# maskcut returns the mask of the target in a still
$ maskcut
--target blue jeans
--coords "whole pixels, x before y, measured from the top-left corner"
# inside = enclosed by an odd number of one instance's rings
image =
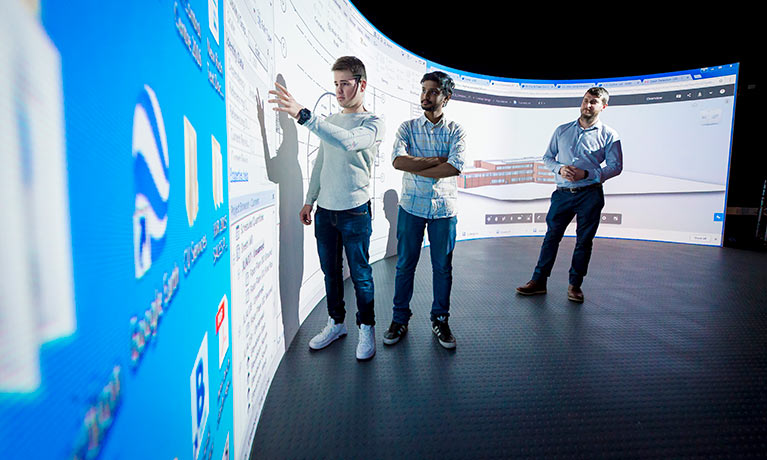
[[[398,259],[396,268],[395,291],[393,302],[393,321],[403,324],[407,324],[412,314],[410,303],[413,293],[413,286],[415,270],[420,256],[425,228],[428,230],[433,277],[433,302],[430,316],[432,321],[441,316],[449,317],[450,294],[452,283],[452,259],[456,238],[456,217],[432,219],[427,219],[415,216],[405,211],[400,207],[398,213],[397,233],[398,243]]]
[[[601,211],[604,206],[604,195],[601,187],[595,187],[580,191],[574,192],[557,190],[552,194],[550,208],[546,218],[548,229],[543,241],[538,262],[533,274],[532,279],[536,281],[545,280],[550,274],[555,261],[560,242],[569,224],[576,215],[576,241],[569,273],[569,283],[574,286],[580,287],[586,274],[589,261],[591,256],[593,239],[595,235],[600,221]]]
[[[315,216],[315,232],[320,263],[324,276],[328,314],[338,323],[343,322],[346,314],[344,299],[342,250],[345,250],[355,291],[358,311],[356,316],[357,324],[375,325],[374,306],[374,289],[372,271],[369,261],[369,247],[372,230],[370,208],[369,202],[355,208],[339,211],[327,210],[318,206]]]

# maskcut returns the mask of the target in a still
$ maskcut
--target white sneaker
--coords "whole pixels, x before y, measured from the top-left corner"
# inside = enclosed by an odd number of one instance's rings
[[[372,358],[375,354],[375,330],[374,326],[362,324],[360,325],[359,338],[359,342],[356,351],[356,358],[359,360],[366,360]]]
[[[322,331],[311,339],[309,343],[310,348],[314,350],[319,350],[324,348],[331,344],[334,341],[346,335],[347,335],[347,329],[344,323],[336,324],[333,318],[329,317],[327,324]]]

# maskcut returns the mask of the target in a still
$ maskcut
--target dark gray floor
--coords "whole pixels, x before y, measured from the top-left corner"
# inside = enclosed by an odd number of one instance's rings
[[[456,247],[450,324],[458,343],[454,352],[443,349],[430,331],[431,276],[428,248],[424,250],[417,272],[409,334],[398,344],[385,348],[381,339],[391,320],[395,257],[374,264],[377,322],[377,355],[369,362],[358,363],[354,357],[358,334],[352,313],[347,315],[348,336],[320,352],[310,352],[307,343],[324,325],[327,315],[323,301],[305,321],[282,362],[269,391],[252,450],[252,459],[302,458],[364,459],[391,458],[679,458],[686,457],[723,458],[763,457],[767,451],[767,254],[742,250],[609,239],[596,239],[589,275],[584,284],[585,304],[574,304],[566,299],[567,272],[574,239],[565,238],[545,296],[519,297],[513,289],[528,280],[538,254],[541,238],[504,238],[460,242]],[[355,310],[352,284],[347,279],[346,296],[350,312]]]

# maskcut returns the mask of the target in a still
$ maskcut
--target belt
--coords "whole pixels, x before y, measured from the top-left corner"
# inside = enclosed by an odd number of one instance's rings
[[[586,185],[586,186],[570,188],[568,187],[557,187],[557,190],[565,192],[575,193],[592,189],[598,188],[602,188],[602,184],[600,183],[593,183],[595,184]]]

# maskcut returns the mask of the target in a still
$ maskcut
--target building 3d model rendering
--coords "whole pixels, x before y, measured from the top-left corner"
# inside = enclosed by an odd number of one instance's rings
[[[521,159],[497,160],[474,160],[474,168],[465,168],[462,173],[457,179],[459,188],[471,188],[492,185],[499,185],[521,183],[555,183],[554,173],[548,170],[539,158],[523,158]]]

